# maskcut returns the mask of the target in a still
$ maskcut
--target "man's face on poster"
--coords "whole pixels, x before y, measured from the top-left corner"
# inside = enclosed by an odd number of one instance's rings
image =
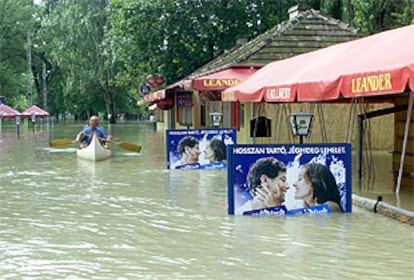
[[[285,172],[280,172],[275,178],[271,178],[263,173],[260,178],[261,182],[261,185],[257,187],[254,192],[254,196],[260,200],[267,201],[269,202],[267,207],[272,206],[277,206],[282,204],[285,200],[285,194],[289,187],[287,183],[287,180]]]
[[[187,146],[185,149],[186,157],[187,157],[187,161],[193,163],[197,162],[200,154],[200,151],[199,144],[197,144],[193,146],[195,147],[191,147]]]

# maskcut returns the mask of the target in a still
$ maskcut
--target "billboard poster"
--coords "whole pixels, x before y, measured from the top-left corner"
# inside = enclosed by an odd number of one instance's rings
[[[334,212],[352,212],[352,155],[351,144],[345,143],[343,144],[313,144],[291,145],[232,145],[228,150],[227,188],[228,192],[228,214],[233,215],[289,215],[318,214]]]
[[[167,169],[220,169],[227,168],[227,146],[232,145],[236,143],[236,130],[232,128],[230,129],[211,128],[206,129],[198,129],[166,130]]]

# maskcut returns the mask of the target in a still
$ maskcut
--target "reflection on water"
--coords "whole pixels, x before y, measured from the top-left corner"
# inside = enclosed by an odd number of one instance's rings
[[[336,214],[314,217],[248,217],[227,215],[226,174],[223,170],[166,170],[165,165],[165,144],[162,132],[154,132],[151,128],[130,123],[112,125],[112,132],[117,139],[142,145],[143,149],[140,155],[132,155],[118,147],[113,147],[113,157],[109,160],[92,164],[78,160],[73,146],[58,150],[48,148],[49,139],[68,138],[76,133],[80,125],[56,125],[53,129],[34,132],[25,130],[17,140],[12,132],[8,137],[2,137],[0,171],[0,279],[356,279],[411,279],[414,273],[413,266],[413,227],[354,207],[352,214]],[[374,188],[369,191],[380,193]]]
[[[78,158],[76,159],[77,163],[78,172],[88,180],[96,178],[97,179],[101,178],[105,176],[105,174],[108,174],[109,170],[111,167],[111,159],[95,162]]]

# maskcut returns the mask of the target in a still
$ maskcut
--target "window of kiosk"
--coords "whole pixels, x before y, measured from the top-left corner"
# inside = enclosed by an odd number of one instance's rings
[[[178,93],[177,94],[177,113],[178,123],[185,126],[192,126],[192,112],[193,104],[192,100],[193,94],[192,92],[180,92]]]

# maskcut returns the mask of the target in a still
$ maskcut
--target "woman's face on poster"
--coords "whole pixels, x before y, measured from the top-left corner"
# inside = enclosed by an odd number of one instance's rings
[[[313,189],[311,183],[307,178],[305,174],[306,172],[306,168],[301,168],[303,169],[299,172],[297,181],[292,185],[295,189],[295,199],[302,199],[302,200],[312,196],[313,194]]]
[[[205,159],[210,160],[208,161],[213,162],[215,159],[215,154],[213,150],[210,145],[211,144],[208,144],[204,151],[204,155]]]

